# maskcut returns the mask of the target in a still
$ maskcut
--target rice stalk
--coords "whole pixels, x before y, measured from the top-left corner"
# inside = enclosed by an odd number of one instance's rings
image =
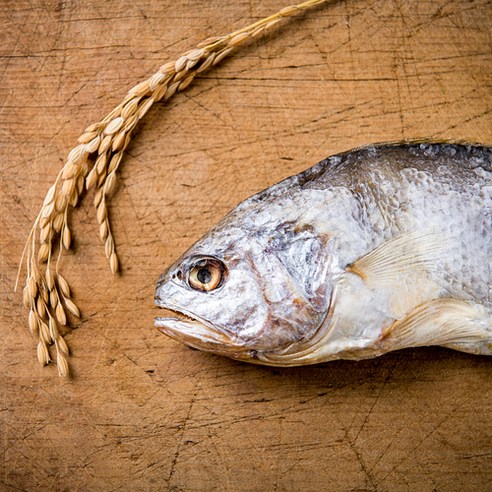
[[[67,313],[76,318],[80,317],[80,310],[71,296],[71,290],[67,281],[60,273],[57,260],[53,269],[52,255],[58,251],[58,260],[63,249],[69,250],[72,243],[72,232],[69,226],[69,215],[71,208],[76,208],[84,190],[95,190],[94,203],[100,238],[104,244],[105,252],[112,274],[119,271],[119,262],[108,213],[108,202],[117,185],[117,173],[136,126],[156,102],[169,100],[174,94],[187,88],[197,75],[217,65],[235,49],[271,29],[282,20],[325,2],[327,0],[309,0],[299,4],[286,7],[277,13],[224,36],[208,39],[175,60],[162,65],[156,73],[130,90],[124,100],[100,121],[87,127],[78,140],[78,144],[69,153],[66,161],[46,195],[39,213],[35,220],[23,253],[15,288],[17,288],[21,268],[25,259],[26,271],[26,281],[23,293],[23,303],[29,311],[29,329],[38,340],[37,357],[42,366],[55,359],[60,376],[69,376],[69,366],[66,358],[71,351],[59,330],[69,324]],[[55,357],[50,356],[48,346],[54,344]]]

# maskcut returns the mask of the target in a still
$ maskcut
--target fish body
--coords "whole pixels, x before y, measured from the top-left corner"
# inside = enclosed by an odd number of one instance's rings
[[[449,144],[402,144],[372,146],[329,157],[304,172],[286,179],[241,203],[160,276],[155,297],[156,304],[173,312],[173,317],[156,318],[156,326],[164,333],[192,347],[255,363],[284,366],[310,364],[336,359],[364,359],[406,347],[440,345],[475,354],[492,354],[492,148]]]

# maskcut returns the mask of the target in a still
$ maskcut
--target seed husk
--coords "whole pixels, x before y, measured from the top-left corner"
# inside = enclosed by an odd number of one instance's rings
[[[51,338],[48,325],[43,321],[41,319],[39,322],[39,338],[46,344],[50,344],[51,342]]]
[[[104,185],[104,193],[108,196],[112,195],[116,187],[117,181],[115,170],[108,175],[108,176]]]
[[[118,272],[119,266],[118,258],[115,252],[113,252],[110,257],[110,269],[113,274],[117,273]]]
[[[138,115],[139,119],[143,118],[153,104],[154,102],[154,98],[150,97],[141,105]]]
[[[62,352],[68,356],[69,354],[70,356],[70,351],[67,343],[63,337],[61,336],[59,336],[56,340],[56,344],[58,349]]]
[[[64,222],[64,214],[61,212],[60,212],[55,215],[53,222],[53,228],[56,233],[58,233],[60,232]]]
[[[57,320],[60,324],[64,326],[67,325],[67,319],[65,311],[60,301],[58,303],[55,309],[55,315]]]
[[[85,148],[83,144],[79,144],[71,150],[68,156],[67,161],[69,162],[76,163],[80,161],[85,153]]]
[[[43,226],[40,232],[40,241],[43,243],[47,241],[49,236],[50,236],[52,228],[52,224],[53,223],[49,222],[44,226]]]
[[[96,185],[98,178],[97,168],[93,167],[91,171],[89,173],[86,179],[86,189],[88,190],[92,188]]]
[[[69,298],[70,298],[70,288],[68,283],[66,279],[59,273],[58,272],[57,277],[58,285],[64,297]]]
[[[49,300],[49,290],[48,292],[47,287],[44,283],[40,292],[41,296],[45,304],[48,304]]]
[[[108,154],[106,153],[102,153],[97,159],[95,164],[95,168],[97,172],[98,175],[100,175],[105,171],[108,159]]]
[[[134,97],[128,101],[122,110],[122,117],[126,119],[133,114],[134,114],[138,106],[139,102],[141,98],[139,97]]]
[[[85,151],[88,153],[94,153],[98,148],[100,143],[101,137],[98,135],[97,134],[91,141],[87,143],[85,147]]]
[[[105,241],[108,235],[108,229],[107,222],[105,221],[101,223],[99,227],[99,234],[102,241]]]
[[[74,208],[77,206],[79,195],[76,187],[75,187],[70,198],[69,203],[72,208]]]
[[[46,206],[53,202],[54,195],[56,187],[56,186],[54,183],[49,189],[45,197],[43,204],[43,206]]]
[[[76,183],[76,187],[77,195],[81,195],[83,192],[84,191],[85,179],[84,175],[81,175],[77,177]]]
[[[38,291],[38,285],[34,277],[31,277],[30,276],[28,285],[29,295],[31,299],[32,300],[34,300],[36,298]]]
[[[37,335],[39,330],[39,322],[37,313],[35,310],[31,309],[29,313],[29,325],[30,331],[34,334],[32,335]]]
[[[194,73],[183,80],[179,86],[179,90],[181,91],[185,89],[190,85],[193,80],[194,76]]]
[[[125,140],[125,133],[123,128],[118,134],[114,137],[111,149],[112,149],[113,152],[116,152],[122,148],[124,144]]]
[[[77,172],[78,168],[77,164],[74,163],[69,161],[65,165],[62,172],[62,179],[67,179],[72,178],[75,174]]]
[[[53,341],[56,341],[59,336],[58,328],[54,319],[55,318],[50,317],[49,322],[49,332],[50,336]]]
[[[50,359],[48,349],[46,345],[43,341],[39,341],[37,347],[37,356],[39,363],[43,366],[47,365],[49,363]]]
[[[65,224],[63,228],[62,235],[62,241],[63,245],[66,250],[70,249],[71,241],[71,233],[69,227]]]
[[[67,197],[61,193],[56,197],[55,202],[55,207],[56,211],[60,212],[64,211],[68,202]]]
[[[50,251],[50,245],[47,243],[43,243],[42,245],[41,243],[38,253],[38,262],[41,264],[45,263],[48,259]]]
[[[31,305],[31,298],[29,292],[29,287],[26,285],[23,290],[23,304],[25,307],[25,308],[29,309]]]
[[[107,258],[111,258],[110,257],[114,250],[114,241],[112,235],[108,235],[108,236],[105,243],[105,253]]]
[[[97,219],[98,223],[102,223],[106,218],[107,216],[107,212],[106,208],[105,203],[106,202],[102,201],[101,202],[97,208]]]
[[[51,290],[54,288],[55,282],[54,276],[51,270],[48,266],[45,272],[46,284],[49,290]]]
[[[102,189],[98,189],[95,194],[94,199],[94,207],[97,208],[101,202],[102,198],[103,198],[104,194]]]
[[[37,298],[36,305],[37,312],[40,318],[44,319],[46,316],[46,305],[43,299],[43,298],[38,296]]]
[[[65,196],[70,197],[72,194],[74,190],[76,185],[75,180],[74,178],[69,178],[63,182],[62,188],[62,192]]]
[[[145,80],[130,90],[129,93],[130,94],[138,96],[143,96],[147,94],[150,90],[149,85],[149,81]]]
[[[57,365],[58,373],[60,377],[68,377],[69,373],[69,368],[68,363],[64,355],[60,352],[58,352],[57,357]]]
[[[50,291],[49,300],[50,307],[52,310],[56,309],[56,307],[59,301],[59,297],[56,289],[54,289]]]
[[[82,134],[78,139],[78,142],[82,144],[86,144],[92,140],[98,135],[98,132],[96,131],[90,131],[92,132],[87,132]]]
[[[78,318],[80,318],[80,312],[77,306],[74,301],[68,298],[64,298],[65,306],[68,311],[73,315]]]
[[[101,141],[99,145],[98,152],[99,154],[103,154],[110,147],[112,142],[112,138],[111,135],[106,135]]]

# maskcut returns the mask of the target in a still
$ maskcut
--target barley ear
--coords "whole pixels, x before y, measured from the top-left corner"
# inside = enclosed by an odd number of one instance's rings
[[[17,286],[24,259],[27,272],[26,285],[23,291],[23,303],[29,311],[29,329],[38,338],[37,357],[42,366],[51,362],[47,345],[54,341],[57,349],[57,362],[59,374],[64,377],[70,373],[65,355],[69,353],[68,346],[59,333],[58,325],[67,325],[66,311],[79,318],[80,311],[71,297],[71,290],[68,283],[56,268],[56,275],[52,272],[50,263],[55,252],[61,254],[63,249],[68,250],[72,244],[72,232],[69,227],[69,212],[78,205],[84,189],[95,190],[94,202],[100,237],[103,242],[111,273],[118,273],[120,266],[108,214],[108,200],[117,188],[118,171],[136,125],[158,101],[167,101],[176,93],[187,89],[193,82],[196,76],[218,64],[237,48],[271,29],[283,19],[297,14],[322,3],[327,0],[308,0],[302,3],[283,8],[279,12],[226,35],[210,38],[172,61],[165,63],[148,79],[138,84],[130,90],[123,101],[98,122],[88,126],[78,139],[77,145],[69,152],[65,163],[47,192],[29,235],[21,259],[16,282]]]

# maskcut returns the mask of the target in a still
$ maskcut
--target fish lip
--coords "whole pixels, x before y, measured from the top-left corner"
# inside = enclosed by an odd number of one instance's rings
[[[201,324],[213,330],[216,330],[211,323],[204,319],[192,313],[186,309],[178,306],[171,303],[164,303],[160,301],[158,304],[156,301],[156,306],[161,309],[165,309],[174,312],[182,317],[155,317],[155,327],[160,328],[159,324],[163,321],[172,320],[183,321],[187,321]],[[187,318],[190,320],[182,320],[183,315]]]
[[[209,322],[184,308],[168,303],[160,303],[156,306],[163,309],[166,309],[175,313],[181,317],[156,317],[154,321],[154,326],[160,331],[166,335],[178,341],[197,349],[217,351],[217,347],[235,347],[239,348],[238,344],[233,341],[230,336],[225,334],[216,328]],[[183,319],[183,315],[189,319]]]

